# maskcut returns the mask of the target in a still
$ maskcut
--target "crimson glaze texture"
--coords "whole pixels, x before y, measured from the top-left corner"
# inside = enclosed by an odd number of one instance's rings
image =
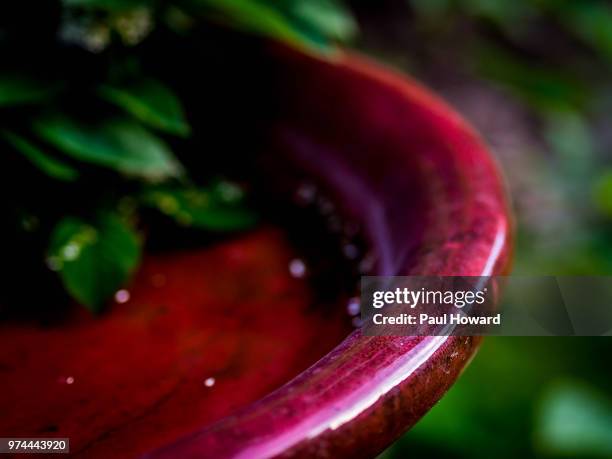
[[[302,371],[328,352],[350,332],[350,324],[344,311],[325,305],[313,309],[312,291],[305,281],[290,277],[287,266],[296,253],[278,228],[262,227],[253,232],[218,243],[211,247],[147,255],[140,270],[127,290],[130,294],[99,317],[93,317],[81,307],[72,308],[68,316],[57,323],[46,324],[30,321],[0,321],[0,433],[12,437],[69,437],[71,458],[133,458],[165,445],[190,432],[227,416],[237,409],[259,399]]]
[[[418,84],[352,54],[342,54],[327,62],[276,47],[269,52],[275,62],[281,100],[281,117],[272,123],[272,155],[279,155],[307,171],[343,209],[344,214],[360,222],[376,262],[372,275],[494,275],[509,271],[511,236],[508,208],[498,170],[480,139],[456,113]],[[148,459],[176,458],[343,457],[370,457],[376,455],[417,421],[445,393],[472,356],[480,340],[472,337],[363,337],[358,329],[312,367],[264,398],[165,447],[146,455]]]

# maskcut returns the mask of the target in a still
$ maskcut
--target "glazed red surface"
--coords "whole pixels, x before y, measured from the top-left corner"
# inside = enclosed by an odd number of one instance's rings
[[[282,92],[282,115],[273,125],[272,143],[275,147],[273,155],[296,162],[342,209],[344,214],[361,223],[370,251],[376,262],[372,275],[440,275],[483,276],[507,273],[510,264],[511,236],[509,214],[501,179],[495,165],[480,139],[457,114],[417,83],[356,56],[341,54],[327,62],[275,47],[271,52],[279,63],[278,91]],[[264,457],[374,457],[425,414],[457,378],[477,348],[479,339],[468,337],[365,337],[357,330],[330,353],[291,382],[232,417],[221,420],[147,456],[152,459],[233,457],[246,459]]]
[[[287,266],[293,254],[281,232],[268,228],[221,244],[213,248],[146,258],[129,291],[132,297],[127,303],[113,305],[112,310],[95,319],[78,307],[67,321],[48,327],[27,323],[1,323],[0,328],[0,430],[1,436],[70,437],[72,454],[90,457],[132,457],[163,445],[203,425],[211,423],[260,398],[309,366],[345,337],[349,329],[347,316],[340,310],[314,306],[306,281],[290,277]],[[207,378],[214,378],[214,385],[208,388],[204,383]]]
[[[0,355],[7,378],[0,410],[17,413],[10,419],[1,418],[0,427],[12,432],[34,419],[33,429],[72,428],[82,452],[106,457],[148,451],[148,458],[374,457],[423,416],[454,382],[477,348],[478,339],[467,337],[365,337],[357,330],[346,337],[335,319],[322,320],[304,314],[310,293],[301,283],[285,278],[289,249],[272,236],[261,235],[235,243],[250,247],[253,256],[242,271],[226,254],[231,244],[209,254],[186,255],[177,265],[171,260],[149,261],[159,268],[195,264],[181,283],[188,292],[207,282],[217,293],[198,292],[206,301],[168,291],[167,302],[178,300],[178,316],[167,321],[154,314],[155,308],[135,305],[140,294],[155,306],[161,295],[149,286],[134,290],[132,302],[97,322],[78,316],[69,330],[46,331],[4,327],[1,337],[13,347],[3,346]],[[339,208],[340,213],[360,224],[374,263],[371,275],[492,275],[509,270],[511,240],[509,213],[499,173],[483,143],[455,112],[416,83],[356,56],[341,54],[327,62],[284,49],[274,48],[261,61],[276,68],[271,84],[278,107],[277,117],[269,122],[269,155],[278,165],[288,161],[303,171]],[[253,317],[245,291],[255,288],[248,276],[266,276],[256,307],[270,306],[287,315],[293,325],[280,327],[269,316],[255,319],[256,335],[245,317]],[[28,338],[38,337],[45,361],[37,366]],[[216,313],[215,330],[197,308],[203,305]],[[216,371],[221,375],[210,391],[202,381]],[[334,344],[339,344],[306,371],[299,371]],[[231,407],[215,402],[224,389],[232,400]],[[46,400],[42,405],[27,401],[28,394]],[[152,272],[146,267],[140,281],[144,287]],[[76,378],[72,385],[59,383],[66,375]],[[298,372],[298,376],[262,398],[267,393]],[[336,314],[343,316],[345,304],[337,305]],[[201,255],[208,263],[188,261]],[[228,359],[242,364],[228,367]],[[265,246],[275,255],[265,257]],[[23,402],[23,414],[14,408]],[[185,274],[177,267],[177,280]],[[243,406],[227,416],[232,407]]]

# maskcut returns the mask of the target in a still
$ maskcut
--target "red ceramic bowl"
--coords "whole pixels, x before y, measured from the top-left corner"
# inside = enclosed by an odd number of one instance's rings
[[[508,208],[498,170],[482,141],[458,114],[416,82],[351,53],[344,53],[327,62],[285,50],[274,49],[272,53],[279,64],[282,99],[282,117],[273,125],[273,154],[286,155],[316,179],[343,209],[343,213],[358,221],[364,229],[370,249],[377,256],[375,275],[441,275],[486,276],[507,273],[510,261],[511,232]],[[287,457],[372,457],[381,452],[425,414],[448,389],[473,355],[480,339],[472,337],[363,337],[358,329],[314,365],[276,391],[232,415],[146,456],[150,458]]]
[[[130,457],[144,455],[148,458],[371,457],[382,451],[426,413],[454,382],[475,351],[480,339],[469,337],[370,337],[329,325],[334,319],[296,321],[292,311],[299,310],[308,294],[303,287],[279,274],[291,255],[274,230],[265,230],[205,253],[149,257],[131,289],[133,299],[95,320],[78,311],[57,327],[25,323],[0,325],[0,371],[4,371],[0,412],[14,413],[0,421],[0,435],[71,436],[73,452],[84,457]],[[333,200],[342,215],[360,224],[376,275],[441,275],[484,276],[508,272],[511,238],[508,209],[500,176],[489,153],[473,130],[452,110],[417,83],[355,55],[345,52],[328,61],[275,47],[266,52],[266,62],[272,62],[279,105],[266,126],[268,159],[300,170]],[[243,289],[258,293],[260,305],[294,327],[255,317]],[[217,286],[214,294],[195,289],[203,281]],[[245,273],[252,278],[223,277],[223,272]],[[273,389],[298,372],[296,377],[267,395]],[[231,315],[226,308],[238,308],[239,314]],[[248,368],[248,381],[238,367]],[[210,389],[217,391],[216,399],[207,395]],[[167,278],[177,279],[170,285],[162,285]],[[248,327],[239,318],[250,317]],[[174,304],[170,311],[161,304]],[[291,341],[293,351],[284,348]]]

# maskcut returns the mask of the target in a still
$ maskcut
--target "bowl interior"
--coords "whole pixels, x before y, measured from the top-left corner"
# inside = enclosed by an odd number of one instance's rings
[[[8,435],[53,436],[70,437],[72,452],[90,457],[132,457],[163,445],[206,424],[216,421],[243,406],[260,398],[301,372],[330,350],[349,333],[351,321],[342,309],[318,303],[307,281],[290,276],[288,265],[297,255],[281,230],[264,227],[209,248],[148,256],[128,291],[130,300],[114,304],[102,317],[94,318],[77,308],[59,323],[44,325],[34,321],[4,322],[0,326],[2,381],[1,412],[12,414],[0,417],[0,431]]]
[[[342,293],[321,298],[318,284],[291,276],[288,267],[294,258],[302,256],[283,228],[284,220],[271,218],[271,225],[205,249],[149,257],[130,288],[131,299],[97,320],[77,311],[61,324],[11,323],[0,324],[0,367],[3,371],[1,411],[18,414],[0,419],[0,429],[8,435],[71,436],[71,448],[89,457],[134,456],[160,447],[150,457],[270,456],[282,453],[304,455],[376,454],[425,413],[453,382],[477,346],[475,339],[367,338],[352,330],[346,312],[347,292],[331,275],[326,284]],[[317,199],[312,203],[323,215],[322,224],[340,223],[337,252],[347,242],[357,246],[359,255],[349,257],[355,273],[386,275],[485,275],[503,272],[508,262],[508,218],[498,174],[481,143],[454,113],[418,86],[352,57],[341,55],[328,63],[274,46],[263,52],[247,52],[244,59],[229,62],[223,53],[207,63],[207,88],[194,98],[191,117],[204,128],[199,142],[220,153],[210,163],[233,170],[240,178],[254,176],[255,187],[270,207],[266,216],[297,198],[305,185],[317,188]],[[335,259],[334,251],[316,240],[305,244],[314,260]],[[297,232],[297,242],[313,241],[308,228]],[[346,265],[330,263],[326,272],[333,273]],[[186,162],[193,168],[202,167],[198,156]],[[198,79],[177,65],[178,74]]]

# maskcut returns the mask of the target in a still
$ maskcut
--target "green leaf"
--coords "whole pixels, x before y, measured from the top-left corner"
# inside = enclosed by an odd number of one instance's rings
[[[546,117],[546,123],[543,133],[548,143],[557,156],[560,163],[565,169],[563,173],[568,182],[571,177],[582,177],[586,180],[594,174],[592,169],[596,156],[596,150],[593,144],[593,138],[587,118],[581,112],[553,112]],[[583,189],[583,182],[578,185]]]
[[[0,107],[37,103],[49,97],[55,90],[48,85],[30,78],[22,76],[0,75]]]
[[[124,11],[156,3],[152,0],[62,0],[63,5],[67,7],[75,7],[101,10],[117,12],[118,11]]]
[[[610,27],[612,19],[612,8],[607,2],[587,1],[580,2],[553,2],[562,23],[579,38],[589,45],[605,59],[609,62],[612,62],[612,27]]]
[[[177,176],[182,172],[182,167],[165,143],[135,122],[128,119],[114,119],[95,125],[86,125],[62,116],[56,116],[39,119],[34,122],[34,130],[42,138],[66,154],[78,160],[113,169],[124,174],[154,180],[160,180]]]
[[[118,106],[149,126],[177,135],[186,136],[190,133],[190,128],[185,119],[180,101],[171,90],[159,82],[152,80],[148,80],[125,87],[105,86],[101,87],[99,91],[101,96],[106,100]]]
[[[604,169],[596,179],[593,188],[593,198],[600,211],[607,217],[612,217],[612,170],[608,169]]]
[[[78,171],[69,165],[50,156],[24,138],[18,135],[8,131],[2,131],[2,134],[6,141],[14,147],[18,151],[22,153],[30,162],[47,175],[58,180],[69,181],[73,181],[77,179],[79,175]]]
[[[355,37],[357,30],[357,24],[349,12],[342,4],[337,1],[331,0],[317,0],[299,1],[292,1],[291,15],[297,20],[302,22],[312,29],[317,30],[329,38],[341,41],[347,41]],[[273,2],[278,4],[283,2]]]
[[[348,11],[341,6],[340,2],[333,0],[313,0],[312,5],[306,5],[307,2],[292,0],[279,1],[273,0],[191,0],[192,8],[200,12],[204,8],[210,11],[206,16],[219,19],[233,26],[246,31],[274,38],[303,49],[327,52],[333,49],[331,40],[345,40],[352,37],[356,29],[355,23]]]
[[[560,455],[568,457],[612,457],[612,449],[612,405],[609,400],[581,384],[565,383],[554,387],[544,397],[539,418],[536,439],[541,450],[549,454]]]
[[[208,7],[218,14],[223,21],[243,30],[277,39],[300,48],[326,48],[326,42],[318,38],[314,41],[311,37],[304,36],[293,26],[283,14],[273,7],[254,0],[238,0],[229,2],[222,0],[195,0],[194,3]]]
[[[242,190],[235,185],[225,182],[220,182],[209,189],[191,188],[160,188],[144,192],[143,203],[158,210],[173,219],[181,225],[218,231],[242,230],[253,226],[257,220],[256,214],[244,206],[243,201]]]
[[[101,308],[127,280],[139,263],[141,249],[137,235],[116,216],[107,214],[100,217],[93,225],[72,217],[63,218],[55,227],[52,235],[48,255],[49,265],[58,272],[67,291],[77,300],[94,312],[98,312]]]
[[[539,65],[511,54],[498,47],[489,45],[481,46],[476,47],[474,55],[476,70],[484,77],[504,86],[532,107],[542,113],[579,111],[587,105],[590,95],[590,91],[582,82],[569,71]]]

